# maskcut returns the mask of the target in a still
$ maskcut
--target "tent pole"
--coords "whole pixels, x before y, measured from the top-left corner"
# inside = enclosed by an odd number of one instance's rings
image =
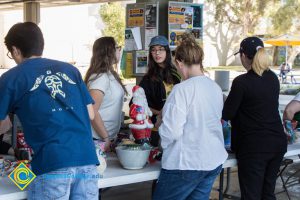
[[[288,62],[288,46],[286,44],[286,52],[285,56],[286,56],[285,60],[286,62],[285,61],[286,65],[288,65],[287,60]]]

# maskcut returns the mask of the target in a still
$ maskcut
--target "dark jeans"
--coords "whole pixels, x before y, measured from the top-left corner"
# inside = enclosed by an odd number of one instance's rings
[[[214,181],[221,171],[223,165],[221,165],[214,170],[208,171],[184,170],[168,170],[162,169],[152,198],[154,200],[208,200]]]
[[[238,171],[239,181],[241,193],[241,200],[277,200],[274,193],[276,182],[277,176],[284,154],[285,153],[251,153],[240,156],[238,156]]]

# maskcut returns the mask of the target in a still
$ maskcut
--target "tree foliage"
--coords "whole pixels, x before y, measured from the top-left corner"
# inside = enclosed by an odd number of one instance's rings
[[[278,10],[271,15],[273,28],[274,32],[275,35],[280,34],[284,34],[288,32],[295,33],[299,33],[300,31],[300,0],[288,0],[285,4],[281,6]]]
[[[206,31],[207,35],[214,41],[216,41],[215,45],[221,65],[227,63],[229,48],[237,45],[235,41],[250,35],[261,34],[265,34],[265,36],[275,36],[287,33],[296,34],[300,34],[300,0],[288,0],[284,2],[276,0],[207,0],[208,3],[213,6],[214,25],[215,29],[221,26],[232,30],[227,31],[223,28],[218,28],[219,31]],[[293,52],[289,52],[291,62],[297,54],[299,47],[294,47],[289,49]],[[266,25],[266,30],[262,29],[261,25]],[[263,19],[264,23],[260,23]],[[231,31],[231,34],[227,34]],[[236,40],[233,40],[234,36]],[[212,24],[207,25],[211,26]]]
[[[111,36],[115,38],[116,42],[120,45],[124,46],[124,42],[125,22],[125,7],[122,6],[121,3],[117,2],[114,2],[110,3],[106,3],[102,5],[101,6],[99,12],[102,19],[106,27],[102,30],[102,34],[105,36]]]
[[[229,22],[235,25],[242,26],[243,36],[249,35],[254,33],[256,27],[259,23],[260,18],[264,15],[266,8],[267,7],[272,5],[270,4],[275,2],[275,0],[206,0],[210,3],[212,3],[216,6],[215,18],[216,22],[222,23],[225,22]]]
[[[266,11],[266,8],[275,0],[207,0],[207,3],[205,7],[210,7],[206,11],[208,15],[213,16],[213,19],[207,19],[208,24],[205,24],[206,28],[204,29],[207,36],[211,39],[212,43],[211,43],[216,49],[219,62],[219,65],[225,65],[229,64],[236,59],[232,56],[234,50],[235,52],[238,47],[239,43],[241,39],[247,36],[255,34],[256,28],[257,28],[262,17]]]
[[[280,5],[280,7],[272,13],[271,12],[270,16],[272,23],[272,35],[274,36],[284,34],[294,34],[299,35],[300,31],[300,0],[287,0],[285,4]],[[288,47],[288,63],[293,63],[296,57],[300,52],[300,48],[299,46],[296,46],[292,47]],[[274,58],[273,63],[276,64],[280,64],[278,63],[277,63],[279,59],[277,57],[276,51],[274,51]]]

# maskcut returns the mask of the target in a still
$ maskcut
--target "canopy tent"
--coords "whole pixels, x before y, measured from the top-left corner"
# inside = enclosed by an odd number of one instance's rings
[[[284,34],[264,41],[264,43],[269,44],[275,46],[285,46],[286,48],[286,56],[285,63],[287,63],[288,50],[288,46],[300,46],[300,36],[291,35],[287,34]]]

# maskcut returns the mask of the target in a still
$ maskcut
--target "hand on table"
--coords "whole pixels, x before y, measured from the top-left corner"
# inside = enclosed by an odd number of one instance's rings
[[[105,140],[105,144],[104,151],[106,152],[110,152],[111,150],[111,142],[109,138],[106,138]]]

